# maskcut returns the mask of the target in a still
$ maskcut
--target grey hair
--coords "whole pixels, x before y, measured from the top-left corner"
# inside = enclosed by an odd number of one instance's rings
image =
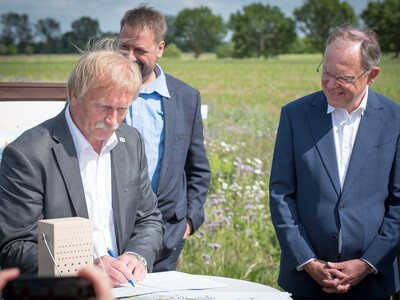
[[[352,24],[343,24],[333,29],[326,43],[326,48],[334,42],[337,42],[339,46],[342,41],[346,41],[361,42],[361,59],[363,67],[367,69],[371,70],[375,67],[378,67],[380,63],[381,50],[380,48],[377,34],[370,28],[363,30],[356,29]]]
[[[80,52],[83,55],[69,76],[67,83],[68,101],[70,103],[70,93],[74,92],[79,100],[82,100],[89,91],[98,88],[103,88],[108,90],[113,93],[122,93],[131,94],[133,99],[137,98],[142,81],[140,69],[136,63],[131,62],[122,55],[118,49],[118,36],[102,38],[97,40],[90,40]]]

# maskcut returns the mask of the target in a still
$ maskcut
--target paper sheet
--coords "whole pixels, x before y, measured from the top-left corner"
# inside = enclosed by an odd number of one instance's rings
[[[168,271],[170,272],[151,273],[147,274],[144,280],[139,283],[135,283],[135,288],[134,288],[128,284],[117,287],[112,289],[112,293],[113,297],[117,298],[155,293],[184,290],[197,290],[210,289],[220,287],[225,287],[228,285],[214,281],[202,278],[198,276],[175,271]]]
[[[162,292],[161,290],[152,288],[150,287],[140,285],[142,284],[136,283],[134,288],[129,284],[122,285],[111,290],[111,295],[112,293],[113,298],[120,298],[134,296],[142,295],[151,294]]]
[[[169,271],[167,272],[155,273],[151,273],[147,275],[145,279],[140,283],[145,286],[152,287],[164,291],[189,290],[198,290],[215,288],[222,287],[226,287],[226,284],[203,278],[196,275],[189,274],[175,271]]]

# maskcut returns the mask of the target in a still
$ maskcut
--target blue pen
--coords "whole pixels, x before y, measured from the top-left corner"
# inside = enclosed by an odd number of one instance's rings
[[[110,248],[107,248],[107,251],[110,256],[118,260],[118,259]],[[133,284],[132,280],[128,280],[129,283],[134,287],[135,287],[134,282]]]

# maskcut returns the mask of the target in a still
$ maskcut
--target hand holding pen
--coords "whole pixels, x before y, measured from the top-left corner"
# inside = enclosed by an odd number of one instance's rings
[[[118,260],[118,259],[110,248],[107,248],[107,252],[109,255],[117,260]],[[128,281],[134,288],[135,286],[133,282],[131,282],[133,281],[128,279]]]

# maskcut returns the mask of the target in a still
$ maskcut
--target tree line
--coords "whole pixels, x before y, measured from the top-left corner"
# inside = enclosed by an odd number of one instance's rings
[[[166,15],[167,27],[165,56],[179,56],[182,50],[193,52],[196,58],[205,52],[215,52],[219,58],[227,57],[242,58],[249,57],[267,57],[285,53],[305,53],[324,52],[325,42],[332,28],[343,23],[361,24],[374,28],[380,39],[382,51],[387,52],[394,52],[397,58],[400,50],[400,0],[383,0],[369,1],[366,8],[358,17],[353,9],[346,1],[334,0],[303,0],[302,6],[293,10],[293,17],[286,17],[279,7],[266,4],[256,3],[245,6],[240,10],[230,15],[229,21],[225,22],[221,17],[212,13],[211,9],[206,6],[191,9],[187,8],[179,12],[176,16]],[[71,30],[62,34],[60,28],[60,23],[52,18],[40,19],[32,27],[28,15],[9,12],[1,14],[0,21],[1,30],[0,41],[0,55],[23,53],[27,54],[38,53],[77,53],[77,48],[83,48],[84,44],[91,38],[95,38],[118,33],[102,32],[98,21],[85,16],[71,22]],[[227,32],[231,32],[231,41],[224,41]],[[305,36],[301,37],[296,34],[296,29]]]

